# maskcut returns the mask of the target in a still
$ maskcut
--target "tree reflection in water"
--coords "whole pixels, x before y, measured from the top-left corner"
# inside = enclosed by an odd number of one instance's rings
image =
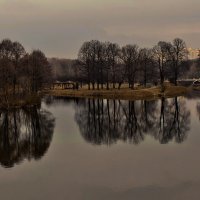
[[[75,119],[80,129],[80,131],[84,139],[89,142],[95,144],[105,144],[109,145],[115,143],[119,140],[136,144],[138,144],[145,139],[145,135],[151,135],[158,141],[163,144],[173,141],[180,143],[186,139],[188,131],[190,130],[190,111],[186,108],[184,99],[179,98],[167,99],[162,98],[160,101],[128,101],[112,100],[90,99],[78,101],[75,107],[76,112]]]
[[[176,142],[179,143],[183,142],[186,138],[187,134],[190,129],[190,112],[186,107],[185,102],[183,99],[179,98],[176,97],[176,98],[169,100],[163,98],[161,99],[160,108],[160,115],[157,124],[158,131],[156,133],[158,134],[154,134],[155,138],[159,140],[162,143],[167,143],[172,140],[175,139]]]
[[[200,121],[200,102],[197,102],[196,108],[197,110],[197,114],[199,118]]]
[[[38,160],[46,153],[50,145],[52,138],[55,124],[55,120],[52,114],[45,110],[35,107],[30,108],[3,112],[0,113],[0,162],[2,166],[7,167],[13,167],[14,165],[19,163],[25,159],[31,160],[32,159]]]

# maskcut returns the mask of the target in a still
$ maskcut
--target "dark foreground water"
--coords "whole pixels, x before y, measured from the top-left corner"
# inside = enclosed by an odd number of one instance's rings
[[[0,118],[0,199],[5,200],[40,200],[44,199],[53,200],[80,200],[126,200],[130,199],[143,200],[186,200],[190,199],[195,200],[200,198],[200,98],[181,98],[164,99],[153,101],[137,101],[133,102],[113,100],[99,100],[54,98],[46,98],[42,104],[41,108],[36,107],[24,110],[18,110],[10,112],[2,112]]]

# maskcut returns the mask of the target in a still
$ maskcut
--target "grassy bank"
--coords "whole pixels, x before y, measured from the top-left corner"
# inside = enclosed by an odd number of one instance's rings
[[[160,93],[160,87],[144,88],[137,88],[134,90],[132,90],[128,88],[123,87],[123,88],[119,90],[117,89],[112,89],[108,90],[104,89],[100,90],[89,90],[85,88],[84,88],[77,90],[69,90],[71,89],[64,90],[60,89],[50,90],[45,91],[45,94],[53,96],[62,97],[64,96],[69,97],[96,98],[117,99],[131,100],[150,99],[154,99],[162,97],[168,97],[181,96],[187,93],[188,89],[185,87],[181,86],[177,86],[167,85],[164,93]]]
[[[0,109],[7,109],[18,108],[29,107],[35,105],[39,105],[41,102],[41,96],[43,95],[47,95],[59,97],[68,97],[89,98],[98,98],[111,99],[132,100],[137,100],[148,99],[146,100],[157,99],[163,97],[172,97],[185,95],[189,90],[188,88],[182,86],[178,86],[166,85],[165,88],[165,92],[163,93],[160,92],[160,87],[156,87],[146,88],[138,87],[133,90],[128,88],[128,87],[123,86],[120,90],[116,89],[112,89],[108,90],[104,89],[98,90],[97,89],[93,90],[88,90],[87,88],[83,88],[78,90],[67,89],[67,90],[58,89],[58,88],[54,90],[46,90],[41,93],[41,95],[35,94],[27,95],[20,98],[8,98],[6,101],[5,98],[1,98],[0,103]]]
[[[31,94],[33,95],[29,95],[22,97],[24,98],[6,98],[6,101],[5,98],[2,98],[0,102],[0,109],[4,110],[18,108],[28,107],[36,105],[39,105],[41,102],[41,98],[40,96],[36,94]]]

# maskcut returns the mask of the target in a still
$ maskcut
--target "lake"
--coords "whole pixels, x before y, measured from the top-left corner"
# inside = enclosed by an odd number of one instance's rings
[[[61,98],[45,97],[41,106],[18,110],[14,110],[7,112],[1,112],[0,119],[0,193],[3,200],[27,200],[45,199],[52,200],[56,199],[95,200],[130,200],[134,199],[141,200],[178,200],[199,199],[200,193],[200,158],[198,154],[200,150],[200,99],[198,94],[194,96],[182,97],[149,101],[130,101],[118,100]]]

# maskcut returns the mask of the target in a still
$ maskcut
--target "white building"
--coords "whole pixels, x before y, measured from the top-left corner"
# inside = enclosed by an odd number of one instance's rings
[[[188,48],[188,59],[192,59],[190,60],[200,58],[200,49],[198,48],[199,49]]]

